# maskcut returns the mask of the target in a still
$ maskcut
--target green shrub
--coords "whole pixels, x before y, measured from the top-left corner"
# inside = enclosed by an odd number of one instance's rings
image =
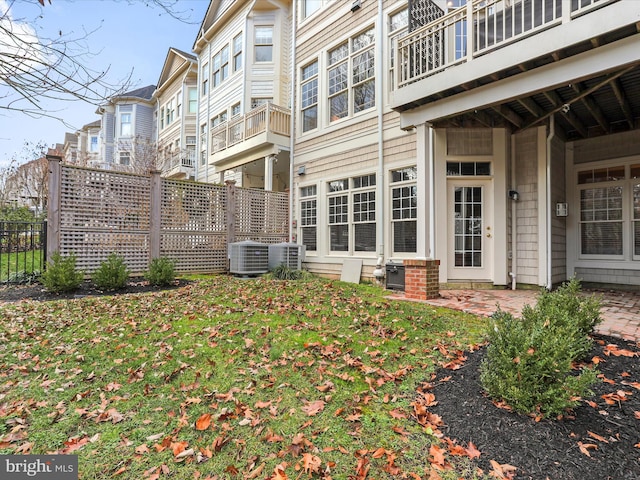
[[[83,281],[84,277],[83,273],[76,270],[76,258],[74,254],[64,257],[58,252],[55,252],[52,256],[51,260],[48,262],[47,267],[41,276],[41,280],[46,289],[56,293],[72,291],[77,289]]]
[[[271,274],[275,279],[282,280],[298,280],[303,278],[304,273],[300,270],[293,269],[283,263],[271,270]]]
[[[597,371],[585,367],[578,371],[573,370],[576,361],[584,358],[591,348],[592,341],[589,335],[599,320],[599,300],[582,297],[574,280],[552,292],[542,293],[535,307],[526,306],[522,311],[522,318],[518,319],[500,310],[494,314],[491,324],[487,354],[481,368],[481,380],[484,388],[492,398],[504,401],[518,412],[549,416],[561,413],[566,409],[577,405],[579,398],[590,394],[589,388],[596,381]]]
[[[152,259],[149,265],[149,268],[145,275],[145,277],[151,285],[163,286],[172,284],[175,280],[175,261],[165,257],[161,257]]]
[[[92,280],[96,287],[103,290],[115,290],[123,288],[127,285],[129,277],[129,272],[122,256],[112,252],[105,261],[101,262],[100,267],[92,274]]]

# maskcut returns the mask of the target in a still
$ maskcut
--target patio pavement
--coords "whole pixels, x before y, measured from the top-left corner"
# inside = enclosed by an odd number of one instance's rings
[[[489,316],[496,311],[498,304],[502,310],[518,315],[525,304],[535,305],[538,290],[474,290],[462,289],[460,290],[440,290],[440,298],[420,302],[435,306],[444,307],[484,316]],[[601,313],[604,321],[595,329],[597,333],[613,336],[640,343],[640,291],[632,291],[628,292],[604,290],[590,290],[584,289],[583,293],[599,295],[602,299],[602,306]],[[391,295],[390,299],[407,300],[401,291]]]

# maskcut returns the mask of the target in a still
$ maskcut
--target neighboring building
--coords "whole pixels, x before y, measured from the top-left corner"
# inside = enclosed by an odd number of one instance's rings
[[[345,260],[354,258],[363,260],[362,276],[370,278],[380,258],[401,263],[418,255],[417,225],[422,222],[416,191],[417,179],[416,133],[400,129],[400,115],[391,109],[389,100],[396,66],[393,62],[394,47],[399,37],[407,31],[408,17],[407,1],[302,1],[297,12],[295,73],[296,77],[294,176],[296,240],[306,245],[306,265],[312,272],[339,277]]]
[[[74,133],[66,132],[65,135],[64,142],[58,150],[62,153],[63,161],[70,164],[77,165],[78,163],[78,135]]]
[[[401,129],[415,131],[418,199],[417,258],[440,260],[440,283],[479,282],[491,285],[530,284],[550,287],[575,275],[583,281],[622,285],[640,285],[640,108],[640,2],[633,0],[548,0],[448,2],[458,8],[447,9],[443,1],[413,0],[408,35],[399,40],[391,104],[401,115]]]
[[[89,162],[89,166],[100,168],[144,173],[157,167],[157,148],[155,142],[155,125],[154,116],[155,104],[153,100],[153,94],[156,89],[154,84],[112,97],[106,104],[99,107],[96,113],[101,114],[101,126],[99,144],[99,160]]]
[[[198,98],[197,57],[174,48],[170,48],[161,72],[157,88],[153,96],[155,103],[155,113],[157,137],[157,153],[159,157],[158,166],[163,176],[179,179],[185,179],[194,178],[196,155]]]
[[[101,120],[97,120],[88,124],[84,125],[81,129],[76,132],[77,140],[77,154],[76,158],[79,165],[84,166],[97,166],[106,163],[101,158]]]
[[[289,174],[291,79],[291,0],[275,2],[264,0],[249,2],[239,0],[211,1],[192,50],[198,55],[199,70],[198,159],[196,167],[196,180],[218,183],[234,179],[239,186],[282,191],[289,188]]]

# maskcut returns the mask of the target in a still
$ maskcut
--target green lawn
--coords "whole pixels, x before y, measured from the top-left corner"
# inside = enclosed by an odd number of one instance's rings
[[[197,280],[184,288],[156,293],[48,302],[24,302],[0,307],[0,454],[57,452],[79,454],[80,478],[272,479],[276,480],[304,478],[345,479],[428,478],[433,467],[443,479],[480,479],[464,454],[441,457],[448,445],[439,438],[438,422],[425,413],[430,400],[425,384],[436,367],[455,360],[470,345],[481,341],[485,319],[419,304],[387,301],[381,288],[318,279],[290,282],[262,279],[243,280],[220,276]]]
[[[34,251],[5,253],[0,254],[0,282],[4,282],[16,274],[25,273],[29,274],[42,271],[42,254],[41,250],[32,250]]]

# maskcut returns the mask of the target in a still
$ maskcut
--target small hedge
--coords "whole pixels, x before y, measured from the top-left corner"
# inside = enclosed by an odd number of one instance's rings
[[[165,257],[161,257],[152,259],[149,265],[149,268],[145,275],[145,277],[151,285],[164,286],[172,284],[175,280],[175,261]]]
[[[55,252],[41,276],[41,281],[47,290],[56,293],[67,292],[76,290],[84,280],[84,276],[82,272],[77,271],[76,266],[76,258],[74,254],[64,257],[58,252]]]
[[[123,288],[127,285],[129,278],[129,271],[124,261],[123,257],[115,253],[111,253],[105,261],[101,262],[100,267],[92,274],[92,280],[96,287],[103,290],[117,290]]]
[[[589,388],[596,381],[597,371],[587,368],[574,371],[575,362],[584,359],[591,349],[592,343],[590,336],[600,319],[600,303],[597,298],[580,296],[580,285],[577,280],[573,280],[554,291],[541,293],[535,307],[526,306],[522,312],[522,318],[518,319],[500,310],[494,314],[489,335],[489,344],[486,357],[481,368],[481,380],[484,388],[491,397],[505,402],[517,412],[547,416],[556,415],[576,405],[580,398],[590,394]]]

